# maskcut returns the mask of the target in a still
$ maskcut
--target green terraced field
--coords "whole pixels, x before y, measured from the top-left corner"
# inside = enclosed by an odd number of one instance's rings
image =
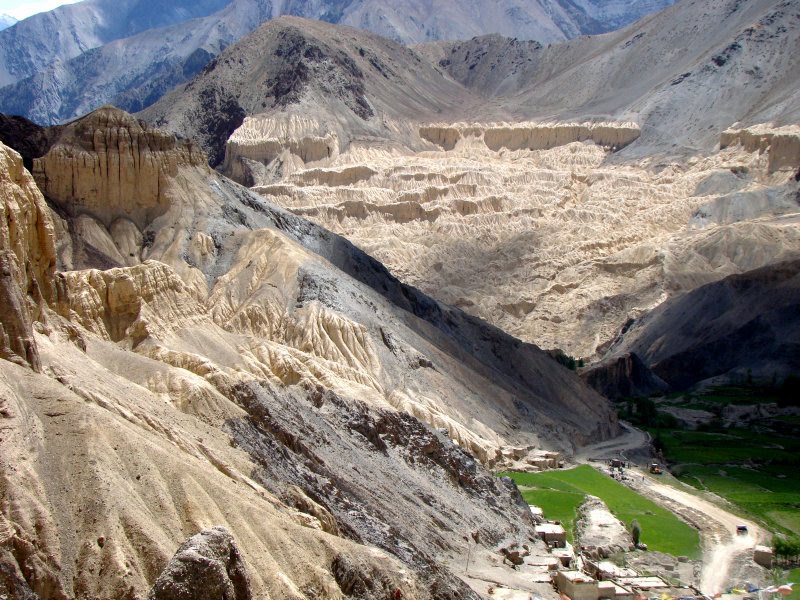
[[[569,470],[537,473],[501,473],[512,477],[521,490],[526,502],[542,507],[547,519],[562,521],[571,539],[578,508],[587,494],[600,497],[617,517],[627,525],[635,518],[641,524],[642,540],[651,549],[678,555],[696,557],[700,555],[699,535],[697,531],[666,510],[585,464]]]
[[[724,433],[674,430],[662,430],[659,435],[664,445],[664,455],[671,465],[671,470],[681,480],[699,489],[712,492],[726,499],[762,521],[772,530],[800,536],[800,439],[746,429],[730,429]]]

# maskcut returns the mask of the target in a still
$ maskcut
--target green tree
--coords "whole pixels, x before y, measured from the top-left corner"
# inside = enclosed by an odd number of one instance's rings
[[[780,536],[776,535],[773,539],[773,551],[777,559],[791,560],[800,555],[800,539],[793,537]]]
[[[640,543],[641,535],[641,527],[637,520],[635,519],[630,522],[630,531],[634,545],[638,545]]]

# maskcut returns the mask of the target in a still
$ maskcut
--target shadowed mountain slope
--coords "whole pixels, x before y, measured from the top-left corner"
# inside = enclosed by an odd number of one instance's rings
[[[620,357],[633,356],[641,371],[644,366],[673,390],[681,391],[706,380],[715,379],[719,382],[741,381],[748,376],[765,380],[780,379],[800,371],[800,261],[794,260],[731,276],[667,301],[639,320],[614,342],[604,358],[584,376],[604,392],[608,383],[618,378],[607,375],[617,370]],[[658,390],[658,385],[645,381],[633,392],[646,393]],[[637,395],[628,393],[610,393],[612,397],[622,395]]]

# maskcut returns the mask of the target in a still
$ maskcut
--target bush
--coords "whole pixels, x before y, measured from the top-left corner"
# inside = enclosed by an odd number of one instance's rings
[[[560,349],[557,349],[548,351],[551,357],[564,366],[569,369],[574,371],[579,365],[579,361],[575,358],[568,355]],[[583,366],[582,360],[580,366]]]
[[[634,545],[638,545],[640,543],[641,535],[641,529],[640,525],[636,519],[633,519],[630,524],[630,530]]]
[[[773,539],[773,551],[777,559],[783,559],[788,561],[796,559],[800,556],[800,539],[793,537],[780,536],[776,535]]]

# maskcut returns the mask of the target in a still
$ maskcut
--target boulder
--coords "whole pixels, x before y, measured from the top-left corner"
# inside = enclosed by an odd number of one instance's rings
[[[231,533],[225,527],[217,526],[196,534],[183,543],[157,579],[148,596],[148,600],[250,600],[252,595],[244,561]]]

